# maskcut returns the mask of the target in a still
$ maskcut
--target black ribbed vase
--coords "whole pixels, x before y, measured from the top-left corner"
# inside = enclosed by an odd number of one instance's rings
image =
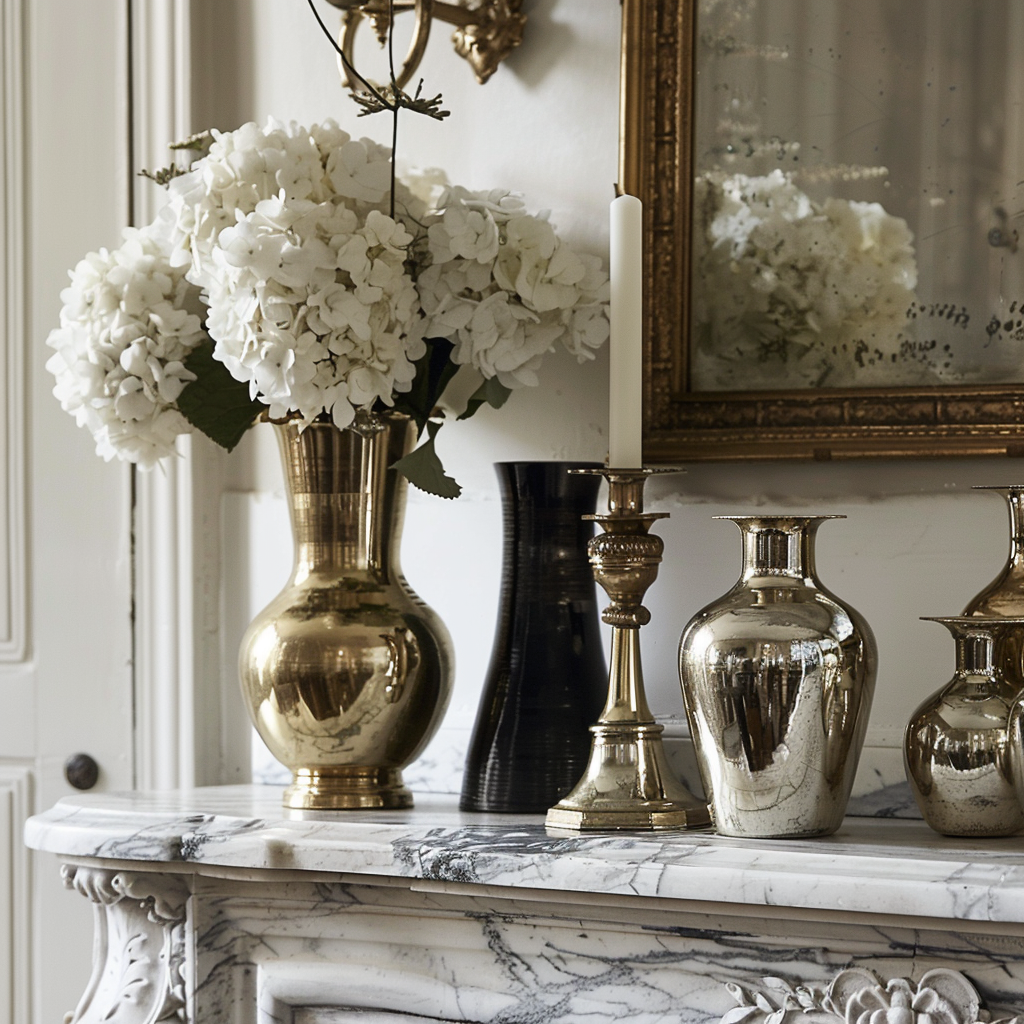
[[[465,811],[544,812],[574,787],[586,768],[591,742],[589,727],[596,722],[607,695],[607,678],[595,586],[585,549],[594,527],[580,518],[595,509],[600,477],[571,475],[569,468],[597,467],[590,463],[544,462],[496,463],[503,504],[504,538],[503,569],[496,637],[466,764],[460,806]]]

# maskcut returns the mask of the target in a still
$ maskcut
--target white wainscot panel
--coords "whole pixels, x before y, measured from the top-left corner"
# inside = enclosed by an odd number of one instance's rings
[[[28,855],[21,838],[22,826],[30,807],[32,777],[30,768],[26,765],[0,763],[0,1021],[16,1022],[29,1020],[30,967],[28,957],[30,946]]]

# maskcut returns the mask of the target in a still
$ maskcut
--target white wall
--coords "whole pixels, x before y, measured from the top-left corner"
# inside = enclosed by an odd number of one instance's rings
[[[999,570],[1006,553],[1006,517],[998,497],[970,492],[971,484],[1021,482],[1020,467],[994,459],[804,464],[692,465],[687,476],[660,480],[651,489],[649,506],[673,513],[658,529],[666,541],[665,564],[648,601],[654,620],[644,631],[645,666],[652,706],[660,716],[682,715],[674,664],[677,638],[689,615],[733,584],[740,564],[736,527],[710,521],[713,514],[754,510],[844,513],[850,518],[821,528],[818,563],[824,584],[865,613],[878,637],[881,665],[869,744],[893,745],[916,703],[950,677],[954,647],[938,625],[918,622],[919,615],[955,614]],[[535,208],[551,208],[554,223],[579,247],[606,254],[608,205],[616,176],[619,6],[616,0],[526,0],[530,20],[523,48],[482,88],[452,51],[439,25],[422,70],[427,92],[442,91],[453,116],[444,123],[404,117],[399,152],[409,163],[443,166],[454,180],[473,187],[508,186],[522,191]],[[485,409],[470,423],[445,426],[438,444],[447,466],[465,487],[463,498],[450,503],[412,492],[403,558],[410,581],[449,623],[458,658],[456,690],[444,745],[470,726],[494,628],[501,545],[497,490],[491,462],[512,459],[603,459],[606,452],[607,358],[579,367],[563,354],[548,357],[540,388],[521,391],[500,411]],[[300,1],[254,0],[239,6],[229,26],[242,53],[252,50],[246,76],[224,83],[225,116],[311,120],[333,117],[350,130],[384,139],[385,121],[360,118],[338,87],[333,55]],[[281,487],[272,440],[253,436],[231,463],[235,490],[273,494]],[[263,577],[284,576],[290,555],[285,536],[275,540],[272,525],[269,538],[257,541]],[[265,496],[255,520],[283,526],[283,509]],[[888,757],[885,782],[899,774],[899,758]],[[336,26],[338,12],[321,2],[324,19]]]

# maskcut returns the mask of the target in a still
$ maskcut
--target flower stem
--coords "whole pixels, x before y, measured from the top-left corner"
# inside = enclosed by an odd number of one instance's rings
[[[397,117],[398,102],[390,102],[363,76],[358,72],[349,60],[323,21],[312,0],[307,0],[308,5],[322,30],[329,40],[332,46],[336,51],[349,76],[359,81],[366,90],[378,100],[385,109],[392,110]]]
[[[395,21],[394,0],[389,0],[388,51],[389,68],[391,80],[392,94],[394,101],[392,139],[390,205],[390,215],[393,221],[395,217],[396,193],[396,166],[399,114],[400,109],[399,96],[400,92],[395,73],[394,52],[394,31]]]

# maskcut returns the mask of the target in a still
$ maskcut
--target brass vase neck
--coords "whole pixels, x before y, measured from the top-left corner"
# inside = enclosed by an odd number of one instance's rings
[[[1024,488],[1013,487],[1003,490],[1003,494],[1007,502],[1010,522],[1010,546],[1009,561],[1012,566],[1024,573]]]
[[[975,633],[959,636],[956,641],[958,670],[968,674],[989,676],[993,675],[995,670],[994,659],[994,642],[991,634],[981,634]]]
[[[823,521],[843,516],[721,516],[716,518],[732,520],[742,533],[742,580],[763,576],[784,576],[799,579],[813,578],[816,574],[814,547],[817,530]]]
[[[935,621],[946,627],[954,637],[956,645],[956,664],[958,674],[993,676],[1002,674],[1002,670],[996,659],[996,648],[1010,637],[1024,635],[1024,618],[968,616],[925,617],[925,621]]]
[[[366,572],[384,581],[397,569],[397,545],[389,543],[400,531],[398,489],[404,485],[387,467],[404,453],[408,420],[392,422],[386,421],[380,430],[365,434],[350,429],[340,430],[330,423],[312,423],[303,429],[299,423],[287,422],[276,426],[283,459],[286,489],[295,541],[295,578],[317,573]]]
[[[1003,580],[1008,575],[1024,577],[1024,485],[1010,485],[1006,486],[990,485],[975,485],[974,490],[992,491],[1002,495],[1007,504],[1009,517],[1009,557],[1004,569]]]

